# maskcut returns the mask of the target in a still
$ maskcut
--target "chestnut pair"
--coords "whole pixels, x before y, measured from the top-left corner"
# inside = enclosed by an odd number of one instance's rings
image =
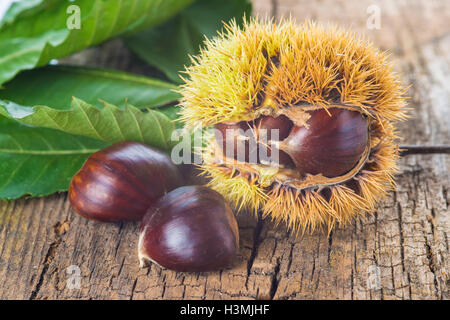
[[[237,223],[234,214],[222,196],[215,191],[204,186],[183,186],[182,176],[167,154],[141,143],[133,142],[119,142],[91,155],[77,174],[73,177],[69,189],[69,201],[75,211],[86,218],[103,222],[113,222],[141,220],[138,251],[141,267],[153,262],[167,268],[179,271],[195,272],[221,269],[230,265],[239,248],[239,235]]]

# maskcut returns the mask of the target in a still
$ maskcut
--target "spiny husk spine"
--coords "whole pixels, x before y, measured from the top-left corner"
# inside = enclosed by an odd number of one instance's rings
[[[370,110],[389,120],[405,119],[404,89],[393,70],[393,66],[388,62],[386,54],[374,48],[370,42],[348,31],[332,26],[326,27],[309,22],[300,27],[296,26],[293,20],[283,20],[277,23],[271,20],[258,20],[251,18],[241,30],[233,20],[219,36],[206,41],[199,55],[192,59],[193,63],[186,71],[187,75],[186,82],[181,88],[182,120],[192,126],[199,121],[205,126],[221,122],[254,119],[258,114],[258,109],[263,103],[262,96],[273,109],[282,106],[290,106],[305,102],[326,108],[339,95],[339,102]]]

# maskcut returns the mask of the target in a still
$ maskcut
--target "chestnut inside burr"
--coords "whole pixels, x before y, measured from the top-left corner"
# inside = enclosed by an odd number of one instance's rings
[[[346,174],[356,166],[363,156],[369,143],[368,120],[364,115],[357,111],[344,108],[329,108],[328,110],[318,109],[305,111],[309,117],[305,125],[300,125],[287,116],[282,114],[275,116],[262,116],[251,121],[231,122],[215,124],[216,140],[225,158],[253,164],[276,166],[283,169],[295,170],[300,176],[313,175],[320,175],[330,178],[338,177]]]
[[[295,166],[288,154],[277,149],[274,143],[287,138],[293,127],[293,122],[287,117],[282,115],[278,117],[264,116],[252,121],[230,122],[220,123],[215,125],[215,133],[216,141],[223,151],[224,155],[228,158],[244,162],[256,164],[266,164],[270,163],[288,167],[295,168]],[[278,159],[272,159],[273,151],[277,150]]]

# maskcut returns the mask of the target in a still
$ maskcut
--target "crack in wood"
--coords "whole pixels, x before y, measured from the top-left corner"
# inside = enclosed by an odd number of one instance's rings
[[[398,224],[399,230],[400,253],[401,257],[401,263],[403,272],[405,272],[406,268],[405,267],[405,261],[404,263],[405,258],[404,245],[404,241],[402,217],[402,209],[400,203],[397,203]]]
[[[261,234],[264,224],[264,219],[262,219],[262,214],[258,212],[258,217],[257,224],[254,230],[253,239],[253,244],[252,249],[247,265],[247,276],[245,284],[246,287],[248,287],[249,276],[250,276],[253,264],[258,252],[258,248],[262,240],[261,238]]]
[[[450,208],[449,207],[449,202],[448,197],[447,190],[445,186],[442,186],[442,192],[443,198],[445,202],[446,209]]]
[[[273,300],[277,291],[279,282],[279,278],[280,268],[281,263],[279,259],[278,258],[272,275],[270,288],[269,292],[269,296],[270,300]]]
[[[428,261],[428,265],[429,269],[433,275],[433,282],[434,286],[435,294],[438,299],[442,298],[439,293],[439,285],[437,279],[436,272],[436,268],[434,262],[432,250],[431,246],[428,241],[428,239],[425,235],[425,242],[426,256]]]
[[[136,277],[134,281],[131,289],[131,293],[129,299],[129,300],[133,300],[134,295],[138,279],[138,277]]]
[[[41,288],[50,265],[52,262],[55,256],[58,247],[61,242],[60,238],[57,239],[57,240],[50,244],[49,248],[47,251],[44,261],[43,265],[44,265],[39,277],[38,281],[36,285],[29,298],[30,300],[34,300],[37,296]]]
[[[327,258],[327,263],[330,264],[330,259],[332,250],[333,236],[333,230],[331,230],[328,236],[328,241]]]
[[[275,18],[278,16],[278,0],[271,0],[271,16]]]

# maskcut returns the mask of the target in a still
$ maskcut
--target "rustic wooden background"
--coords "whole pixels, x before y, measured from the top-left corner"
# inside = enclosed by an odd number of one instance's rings
[[[329,238],[324,234],[317,233],[297,238],[290,236],[283,226],[275,227],[268,221],[263,221],[246,214],[239,215],[241,250],[234,266],[221,272],[198,274],[177,273],[152,266],[148,269],[138,269],[137,253],[138,224],[102,224],[82,219],[70,209],[65,193],[41,199],[22,199],[11,202],[0,202],[0,299],[263,299],[449,299],[449,247],[450,155],[425,155],[402,158],[397,190],[372,215],[345,228],[336,229]],[[412,118],[401,125],[401,134],[407,144],[450,144],[450,2],[421,0],[412,1],[341,0],[254,0],[255,13],[279,17],[292,15],[300,22],[307,18],[351,27],[356,31],[365,34],[384,50],[389,50],[405,84],[410,86],[409,93]],[[69,62],[121,69],[133,72],[147,73],[143,63],[125,49],[119,39],[69,58]],[[79,266],[81,273],[81,289],[70,289],[67,285],[71,265]],[[367,20],[379,8],[381,16],[381,29],[367,29]]]

